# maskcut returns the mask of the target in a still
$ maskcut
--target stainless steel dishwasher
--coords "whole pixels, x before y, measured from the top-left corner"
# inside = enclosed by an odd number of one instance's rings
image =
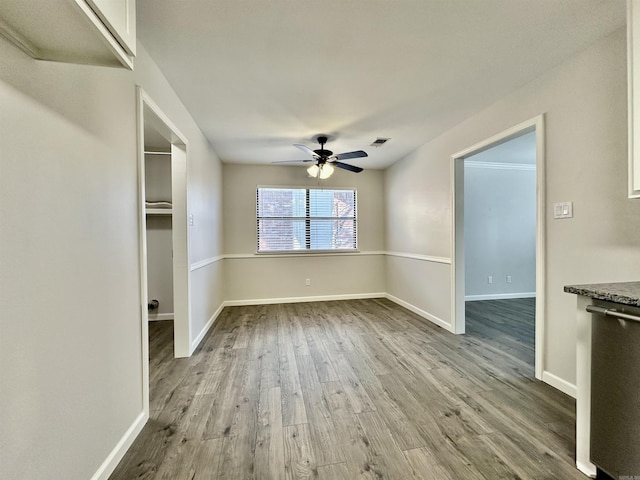
[[[590,457],[593,463],[608,475],[620,480],[640,480],[640,308],[609,302],[598,301],[586,308],[592,315],[591,417]]]

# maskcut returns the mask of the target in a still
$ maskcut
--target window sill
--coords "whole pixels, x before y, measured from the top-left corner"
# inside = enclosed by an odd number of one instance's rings
[[[281,257],[286,256],[327,256],[357,254],[361,252],[356,249],[342,249],[340,250],[336,249],[334,250],[304,250],[282,251],[277,251],[255,252],[255,255],[263,257],[264,256]]]

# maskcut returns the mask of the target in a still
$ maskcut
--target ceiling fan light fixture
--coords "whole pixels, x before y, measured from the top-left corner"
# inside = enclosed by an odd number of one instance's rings
[[[326,163],[321,167],[319,175],[320,179],[326,179],[330,177],[333,173],[334,171],[334,167],[329,164]]]
[[[315,178],[317,177],[320,170],[320,168],[316,165],[314,164],[307,169],[307,172],[309,176]]]

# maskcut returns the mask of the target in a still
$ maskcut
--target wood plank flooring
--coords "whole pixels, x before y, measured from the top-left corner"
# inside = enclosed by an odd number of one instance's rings
[[[322,480],[383,479],[491,480],[498,479],[585,479],[573,466],[575,406],[573,399],[533,378],[533,336],[530,301],[510,300],[468,303],[467,335],[455,336],[385,299],[364,300],[225,308],[213,329],[190,359],[172,359],[172,326],[170,322],[150,323],[151,419],[110,478],[114,480],[153,479],[318,479]]]

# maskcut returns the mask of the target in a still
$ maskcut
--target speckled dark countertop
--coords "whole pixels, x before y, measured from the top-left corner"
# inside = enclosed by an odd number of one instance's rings
[[[587,284],[583,285],[571,285],[563,287],[565,292],[590,297],[596,299],[629,305],[640,306],[640,282],[623,282],[621,283]]]

